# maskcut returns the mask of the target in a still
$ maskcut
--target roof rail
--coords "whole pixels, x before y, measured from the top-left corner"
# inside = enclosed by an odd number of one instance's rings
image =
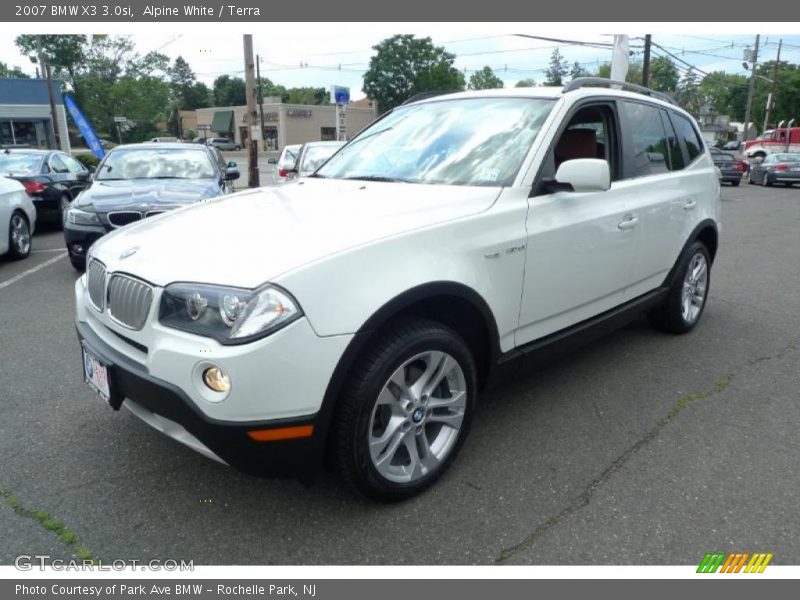
[[[562,93],[566,93],[583,87],[592,86],[615,86],[637,92],[657,98],[677,106],[677,103],[668,95],[643,86],[623,81],[609,79],[598,77],[583,77],[574,79],[562,87]]]

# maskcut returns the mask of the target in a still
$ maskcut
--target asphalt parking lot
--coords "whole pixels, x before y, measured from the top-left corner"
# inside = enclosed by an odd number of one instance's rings
[[[57,559],[89,554],[104,559],[192,559],[201,564],[697,564],[708,551],[773,552],[773,564],[800,564],[800,476],[800,189],[743,186],[723,188],[723,227],[720,251],[712,272],[711,295],[702,323],[691,335],[676,337],[654,333],[643,319],[577,352],[481,398],[471,436],[453,467],[432,490],[402,505],[379,505],[357,498],[332,475],[324,472],[312,488],[294,481],[262,480],[242,475],[190,451],[153,430],[125,410],[114,412],[83,383],[79,350],[73,326],[73,283],[77,275],[66,259],[60,232],[47,230],[34,236],[34,254],[19,263],[0,258],[0,495],[0,564],[10,564],[18,554],[48,554]]]

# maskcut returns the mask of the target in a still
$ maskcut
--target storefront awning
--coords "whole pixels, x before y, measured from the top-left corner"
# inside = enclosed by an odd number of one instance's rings
[[[212,131],[220,133],[227,133],[233,131],[232,125],[234,112],[232,111],[215,111],[211,126]]]

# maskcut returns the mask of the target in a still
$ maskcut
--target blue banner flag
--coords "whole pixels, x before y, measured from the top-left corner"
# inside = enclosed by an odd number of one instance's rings
[[[88,146],[92,152],[98,159],[102,159],[105,154],[104,149],[92,126],[82,113],[73,99],[69,96],[64,96],[64,102],[73,120],[79,129]]]

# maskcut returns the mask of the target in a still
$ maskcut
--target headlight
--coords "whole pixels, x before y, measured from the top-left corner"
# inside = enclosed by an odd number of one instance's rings
[[[67,218],[69,223],[84,225],[99,225],[100,221],[96,213],[84,211],[76,208],[70,208],[67,212]]]
[[[214,339],[223,344],[242,344],[267,335],[291,323],[303,314],[298,304],[286,291],[269,284],[255,290],[199,284],[178,283],[167,286],[162,294],[158,321],[163,325]]]

